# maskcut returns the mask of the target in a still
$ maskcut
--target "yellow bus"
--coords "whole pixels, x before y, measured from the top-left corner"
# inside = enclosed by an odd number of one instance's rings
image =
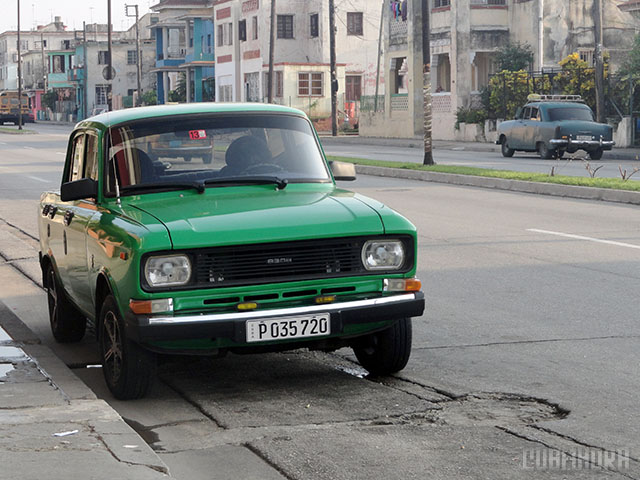
[[[23,123],[27,122],[29,118],[29,99],[27,93],[22,93],[22,104],[19,108],[18,93],[17,91],[4,90],[6,91],[0,91],[0,124],[7,122],[12,122],[17,124],[19,120],[18,114],[21,110],[22,119]]]

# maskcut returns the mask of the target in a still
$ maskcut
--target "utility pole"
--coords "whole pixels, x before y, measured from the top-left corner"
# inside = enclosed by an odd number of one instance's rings
[[[596,114],[598,123],[604,123],[605,119],[604,75],[603,46],[602,4],[601,0],[594,0],[594,7],[595,53],[595,82],[596,104]]]
[[[41,61],[42,65],[43,83],[43,89],[46,94],[47,90],[47,74],[48,74],[46,66],[45,57],[44,40],[44,36],[42,32],[41,33]]]
[[[382,40],[383,24],[385,16],[384,14],[387,2],[383,0],[382,5],[382,9],[381,13],[379,30],[378,47],[378,53],[376,73],[376,81],[374,103],[374,112],[378,111],[379,80],[380,76],[381,49]]]
[[[276,0],[271,0],[270,34],[269,53],[268,87],[268,103],[273,103],[274,81],[273,83],[274,71],[274,63],[275,41],[276,15]]]
[[[107,0],[108,28],[108,72],[106,78],[109,82],[109,88],[107,93],[108,111],[112,111],[112,81],[113,77],[112,56],[112,37],[111,14],[111,0]]]
[[[423,59],[423,84],[424,128],[424,152],[423,165],[434,165],[433,155],[432,130],[432,105],[430,55],[430,33],[428,0],[421,0],[422,20],[422,37]]]
[[[331,108],[332,130],[332,136],[337,136],[337,97],[338,85],[336,67],[336,54],[335,35],[336,31],[335,26],[335,15],[334,0],[329,0],[329,17],[330,39],[330,53],[331,87]],[[313,85],[309,85],[310,93]]]
[[[22,79],[21,62],[20,27],[20,0],[17,0],[17,38],[18,60],[18,76],[17,80],[18,84],[18,129],[22,131]]]
[[[84,77],[83,100],[83,119],[86,119],[88,116],[88,104],[87,106],[88,98],[88,52],[87,45],[86,28],[86,24],[83,20],[83,41],[84,69]]]
[[[139,35],[139,17],[138,4],[133,5],[125,5],[125,15],[129,17],[133,16],[129,14],[129,8],[131,7],[135,9],[135,15],[136,39],[136,63],[137,85],[137,96],[135,106],[140,106],[142,94],[141,81],[141,66],[142,60],[141,55]]]

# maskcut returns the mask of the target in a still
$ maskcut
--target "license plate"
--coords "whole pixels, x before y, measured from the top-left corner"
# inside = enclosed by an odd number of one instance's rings
[[[322,313],[313,315],[262,320],[249,320],[246,322],[247,342],[254,342],[285,339],[304,338],[327,335],[330,334],[330,317],[328,313]]]
[[[588,141],[592,140],[592,136],[588,135],[577,135],[576,138],[579,141]]]

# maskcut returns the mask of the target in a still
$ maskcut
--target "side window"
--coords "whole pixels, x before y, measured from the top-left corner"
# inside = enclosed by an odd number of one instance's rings
[[[531,107],[525,107],[523,113],[522,118],[526,120],[530,119],[531,117],[530,118]]]
[[[534,121],[539,121],[538,114],[538,109],[534,107],[531,108],[531,109],[529,118]]]
[[[72,148],[73,148],[71,155],[71,167],[69,171],[68,181],[74,181],[82,178],[83,172],[84,155],[85,141],[85,134],[80,134],[74,139]]]
[[[97,135],[93,134],[87,134],[86,139],[86,149],[84,178],[90,178],[97,181],[98,179],[98,139]]]

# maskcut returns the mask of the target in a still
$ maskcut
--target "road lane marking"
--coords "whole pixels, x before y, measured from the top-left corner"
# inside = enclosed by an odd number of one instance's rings
[[[588,241],[605,244],[623,247],[636,249],[640,249],[640,245],[637,245],[614,241],[599,239],[591,237],[570,234],[559,232],[536,229],[527,229],[527,231],[531,232],[544,234],[557,236],[574,239]]]
[[[27,146],[23,146],[24,150],[25,149],[37,150],[33,147]]]
[[[66,152],[56,152],[57,155],[66,155]]]
[[[31,179],[34,180],[45,183],[50,183],[50,181],[34,176],[30,175],[26,175],[26,177]]]

